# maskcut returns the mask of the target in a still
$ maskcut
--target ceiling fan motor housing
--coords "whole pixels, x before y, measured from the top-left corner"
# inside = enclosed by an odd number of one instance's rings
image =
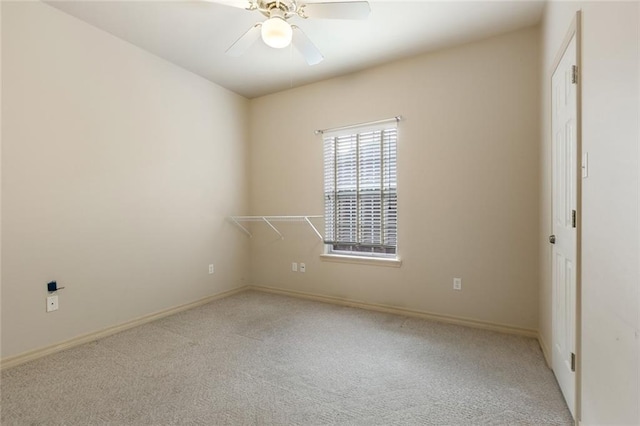
[[[256,4],[258,10],[264,15],[268,17],[278,16],[285,20],[297,14],[298,14],[298,6],[294,0],[258,0]]]

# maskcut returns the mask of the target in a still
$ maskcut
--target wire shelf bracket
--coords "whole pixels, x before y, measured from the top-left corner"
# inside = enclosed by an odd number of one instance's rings
[[[251,238],[252,236],[251,232],[241,222],[265,222],[273,231],[277,233],[280,239],[284,239],[284,237],[274,224],[274,222],[304,222],[308,224],[320,240],[324,240],[317,228],[312,222],[311,219],[320,218],[324,217],[321,215],[308,215],[304,216],[230,216],[231,221],[237,225],[241,230]]]

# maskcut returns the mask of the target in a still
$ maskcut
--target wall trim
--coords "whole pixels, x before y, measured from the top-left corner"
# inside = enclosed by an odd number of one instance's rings
[[[400,268],[402,264],[401,258],[387,258],[379,257],[359,256],[335,254],[320,254],[320,261],[353,264],[358,264],[380,266]]]
[[[552,364],[551,359],[550,352],[541,333],[539,332],[538,331],[537,339],[541,348],[545,360],[547,365],[551,370],[552,368]]]
[[[253,290],[312,300],[338,305],[359,308],[367,310],[394,314],[465,326],[475,328],[535,338],[539,336],[538,330],[516,327],[503,324],[477,320],[461,317],[437,314],[425,311],[411,309],[382,304],[370,303],[344,298],[328,296],[305,292],[255,285],[249,285],[246,290]]]
[[[247,286],[243,286],[201,298],[192,302],[176,306],[153,313],[113,326],[108,327],[104,329],[78,336],[68,340],[13,356],[0,360],[0,371],[65,350],[106,337],[183,311],[203,305],[218,299],[222,299],[247,290]]]

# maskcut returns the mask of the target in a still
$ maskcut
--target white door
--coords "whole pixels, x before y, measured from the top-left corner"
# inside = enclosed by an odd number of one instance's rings
[[[552,254],[553,316],[552,320],[553,332],[552,367],[571,413],[575,416],[575,389],[576,307],[577,209],[577,94],[574,76],[574,68],[576,64],[576,43],[574,35],[552,77],[552,221],[553,233],[549,241],[553,243]]]

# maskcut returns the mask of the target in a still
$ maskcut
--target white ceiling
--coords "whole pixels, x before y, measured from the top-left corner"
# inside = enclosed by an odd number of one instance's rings
[[[366,21],[329,20],[292,18],[321,51],[325,58],[319,65],[309,66],[298,52],[292,48],[272,49],[259,40],[238,59],[225,55],[225,50],[252,25],[265,19],[259,12],[198,0],[156,1],[152,0],[134,1],[54,0],[47,3],[76,17],[248,98],[252,98],[355,71],[398,59],[534,25],[540,20],[545,1],[438,1],[388,2],[370,1],[372,12]]]

